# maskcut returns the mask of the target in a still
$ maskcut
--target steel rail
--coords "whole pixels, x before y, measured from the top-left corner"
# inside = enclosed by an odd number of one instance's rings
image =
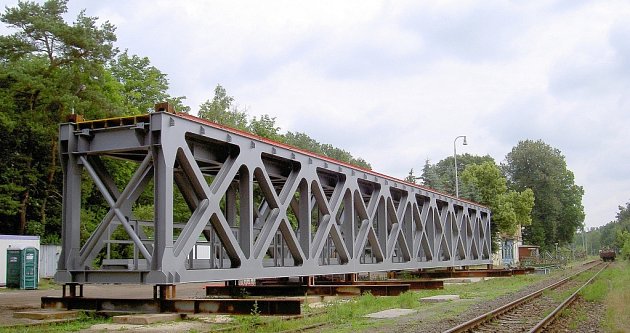
[[[285,333],[302,332],[315,329],[319,329],[323,327],[324,326],[331,324],[333,322],[327,321],[326,322],[322,322],[311,324],[297,328],[277,332],[280,333]]]
[[[584,269],[553,284],[538,290],[500,307],[479,316],[445,331],[442,333],[453,333],[466,332],[503,314],[517,307],[526,302],[543,294],[544,291],[553,289],[569,281],[578,275],[591,269],[598,265],[595,265]]]
[[[592,283],[595,278],[606,268],[607,268],[609,264],[607,264],[603,267],[595,274],[585,283],[571,295],[566,299],[555,309],[535,326],[528,333],[542,332],[550,325],[561,315],[561,311],[569,306],[577,297],[579,293],[583,288]]]

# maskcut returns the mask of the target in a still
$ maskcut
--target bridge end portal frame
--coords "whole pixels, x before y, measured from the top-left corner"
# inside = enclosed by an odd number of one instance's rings
[[[189,115],[155,111],[149,115],[61,124],[60,129],[60,153],[64,174],[62,225],[62,247],[56,280],[63,283],[140,283],[161,284],[386,271],[490,264],[490,211],[486,207],[423,187],[205,121]],[[80,235],[87,227],[81,217],[82,188],[88,181],[97,188],[105,205],[99,223],[83,241]],[[153,192],[150,218],[136,219],[139,198]],[[116,178],[111,167],[115,163],[125,163],[136,171],[125,180]],[[176,203],[185,206],[185,214],[173,214]],[[122,258],[112,258],[113,247],[127,256]]]

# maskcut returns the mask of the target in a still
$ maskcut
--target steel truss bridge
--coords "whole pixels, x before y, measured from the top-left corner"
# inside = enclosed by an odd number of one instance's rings
[[[155,113],[140,116],[60,124],[60,154],[64,172],[62,250],[55,280],[65,283],[138,283],[165,284],[257,278],[338,274],[491,264],[490,253],[490,212],[486,207],[437,192],[433,190],[202,120],[189,115],[170,112],[168,105],[158,104]],[[89,227],[82,219],[81,209],[86,189],[91,186],[99,190],[104,207],[99,226]],[[152,195],[154,204],[143,207],[153,218],[141,220],[134,217],[139,197]],[[127,180],[113,175],[115,163],[136,169]],[[185,214],[173,214],[176,205],[184,207]],[[81,233],[91,236],[82,241]]]

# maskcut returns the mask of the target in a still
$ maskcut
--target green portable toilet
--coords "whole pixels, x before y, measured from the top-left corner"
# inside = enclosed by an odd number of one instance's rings
[[[38,289],[38,264],[39,260],[38,255],[38,249],[33,247],[28,247],[21,250],[21,266],[20,289]]]
[[[22,250],[18,248],[9,248],[7,250],[6,285],[7,288],[20,288],[21,259],[22,255]]]

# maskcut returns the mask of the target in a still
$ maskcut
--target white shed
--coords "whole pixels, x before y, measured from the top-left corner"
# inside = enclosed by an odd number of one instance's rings
[[[59,257],[61,252],[61,245],[41,245],[39,256],[39,278],[53,278],[57,270]]]
[[[28,247],[34,247],[40,250],[40,240],[39,236],[29,236],[7,235],[0,235],[0,286],[6,286],[7,253],[7,249],[11,248],[22,249]]]

